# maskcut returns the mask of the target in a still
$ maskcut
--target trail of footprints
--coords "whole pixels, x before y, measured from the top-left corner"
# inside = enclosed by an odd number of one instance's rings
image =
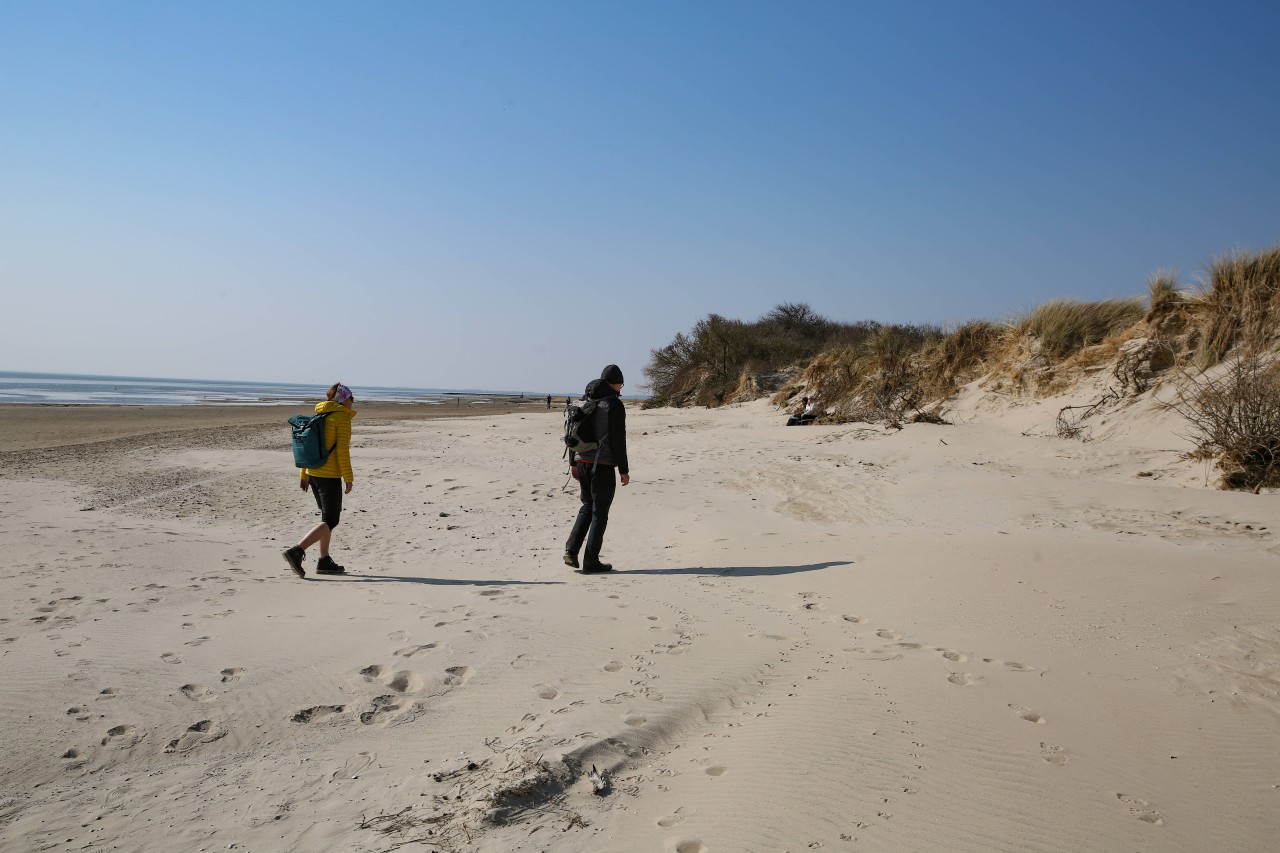
[[[207,718],[192,723],[177,737],[170,740],[164,748],[166,754],[184,753],[226,737],[229,731],[219,719]],[[149,732],[134,723],[121,723],[108,727],[97,745],[107,750],[120,751],[132,749],[147,739]],[[205,684],[187,683],[177,688],[177,693],[194,703],[205,704],[217,701],[220,696]],[[84,768],[92,758],[91,751],[77,746],[68,749],[61,755],[68,770]],[[97,712],[88,705],[73,705],[65,711],[66,716],[77,722],[88,722],[94,719],[105,719],[108,714]],[[229,685],[239,681],[244,672],[242,668],[233,667],[220,670],[221,683]],[[96,702],[107,702],[120,697],[120,691],[113,687],[104,687],[95,697]]]
[[[889,661],[899,659],[907,652],[930,649],[950,663],[967,663],[971,657],[963,652],[904,640],[903,636],[889,629],[877,629],[873,635],[879,640],[886,641],[880,646],[855,646],[844,650],[862,659]],[[1157,826],[1164,825],[1163,815],[1147,801],[1118,792],[1115,797],[1135,819]],[[1061,767],[1069,762],[1067,749],[1041,740],[1040,745],[1040,759],[1051,765]],[[984,664],[1011,673],[1037,673],[1039,669],[1020,662],[984,657],[978,659]],[[1047,725],[1047,719],[1038,711],[1016,703],[1009,703],[1008,708],[1019,719],[1037,725]],[[959,686],[979,685],[984,679],[978,674],[948,670],[947,682]],[[801,593],[800,610],[819,611],[825,609],[812,593]],[[867,625],[868,619],[856,615],[842,615],[839,621],[852,625]],[[674,827],[682,820],[678,813],[659,820],[659,826]]]
[[[359,693],[372,686],[389,689],[391,693],[380,693],[365,702],[358,702],[354,709],[345,704],[323,704],[300,709],[289,718],[297,724],[315,725],[346,718],[348,710],[363,725],[386,725],[420,707],[419,701],[413,697],[423,694],[433,696],[466,684],[476,673],[472,667],[465,665],[448,666],[434,676],[428,676],[414,670],[397,668],[379,662],[364,666],[346,685],[348,692]],[[437,642],[405,645],[390,652],[393,657],[412,658],[428,654],[439,647]],[[403,642],[408,635],[403,631],[394,631],[387,637],[394,642]]]

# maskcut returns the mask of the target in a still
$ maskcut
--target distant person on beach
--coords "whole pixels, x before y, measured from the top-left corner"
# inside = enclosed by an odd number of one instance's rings
[[[552,397],[549,393],[546,398],[546,406],[549,411],[551,408],[552,401]]]
[[[600,556],[611,504],[616,490],[615,468],[624,487],[630,483],[625,430],[625,411],[619,395],[623,387],[623,374],[617,365],[605,366],[600,378],[587,384],[583,399],[599,400],[595,413],[595,435],[602,438],[596,450],[574,454],[571,473],[579,481],[581,505],[565,547],[564,562],[575,569],[579,567],[578,553],[585,541],[585,551],[581,565],[582,573],[608,572],[614,567],[601,561]]]
[[[283,552],[284,559],[299,578],[305,577],[303,566],[306,550],[313,544],[319,544],[320,556],[315,568],[316,574],[335,575],[345,574],[345,568],[332,560],[329,553],[332,530],[338,525],[342,508],[343,495],[352,492],[354,478],[350,458],[350,444],[352,432],[352,418],[356,415],[354,395],[347,386],[337,383],[328,390],[327,399],[315,406],[316,414],[328,414],[324,421],[324,442],[332,449],[325,463],[316,469],[304,468],[300,470],[300,489],[312,492],[323,520],[309,531],[298,544]]]
[[[808,425],[818,417],[816,400],[806,396],[803,400],[802,404],[788,420],[786,426],[804,425]]]

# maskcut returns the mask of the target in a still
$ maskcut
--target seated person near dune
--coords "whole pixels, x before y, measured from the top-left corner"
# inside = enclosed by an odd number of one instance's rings
[[[788,420],[786,426],[807,425],[813,422],[818,416],[816,398],[803,397],[802,404]]]

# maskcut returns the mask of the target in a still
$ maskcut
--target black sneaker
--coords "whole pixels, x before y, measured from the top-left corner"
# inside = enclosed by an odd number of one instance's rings
[[[570,552],[565,552],[564,557],[564,563],[568,566],[575,569],[579,568],[578,557]]]
[[[293,546],[283,552],[282,556],[288,564],[293,572],[300,578],[305,578],[305,571],[303,568],[302,563],[305,556],[305,550],[297,546]]]
[[[318,561],[315,570],[316,574],[331,575],[336,575],[345,574],[345,568],[335,563],[330,556],[322,556]]]
[[[600,573],[612,571],[613,569],[612,565],[607,563],[598,563],[593,566],[585,567],[581,569],[583,574],[590,573]]]

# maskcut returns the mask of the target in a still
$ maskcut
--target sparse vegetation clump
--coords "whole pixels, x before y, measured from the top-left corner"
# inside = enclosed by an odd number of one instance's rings
[[[931,401],[942,401],[952,396],[959,387],[985,373],[994,355],[1004,346],[1009,333],[1009,327],[981,320],[962,324],[938,339],[926,342],[919,353],[917,364],[919,380],[926,398]]]
[[[711,315],[652,354],[645,371],[654,393],[649,405],[718,405],[770,395],[776,405],[789,406],[802,394],[817,398],[829,421],[941,422],[944,404],[965,385],[979,379],[987,390],[1031,397],[1065,391],[1084,376],[1109,368],[1114,382],[1104,397],[1108,406],[1120,405],[1161,385],[1167,375],[1210,368],[1234,357],[1230,371],[1213,378],[1204,378],[1175,406],[1188,420],[1201,452],[1216,455],[1224,472],[1223,487],[1237,488],[1276,484],[1280,438],[1280,369],[1271,358],[1280,352],[1280,246],[1258,253],[1233,252],[1212,262],[1202,287],[1184,291],[1174,271],[1157,271],[1147,282],[1148,297],[1086,301],[1057,299],[1005,324],[976,320],[947,331],[934,326],[831,321],[802,304],[782,304],[753,323]],[[1080,423],[1101,404],[1066,407],[1058,426],[1081,438]]]
[[[1071,300],[1054,300],[1038,307],[1020,325],[1020,331],[1039,340],[1041,352],[1052,359],[1062,360],[1087,347],[1099,344],[1106,339],[1122,332],[1141,320],[1146,312],[1141,299],[1133,298],[1086,302]]]
[[[1153,274],[1148,283],[1149,308],[1146,319],[1150,321],[1187,302],[1187,296],[1179,291],[1177,272],[1170,270],[1160,270]]]
[[[644,371],[652,392],[648,405],[696,405],[715,406],[741,399],[751,399],[773,391],[786,379],[781,373],[790,367],[794,371],[826,349],[848,346],[867,337],[880,326],[874,323],[837,323],[815,313],[808,305],[784,302],[754,322],[734,320],[713,314],[697,322],[689,333],[678,333],[670,344],[651,351],[650,360]]]
[[[1225,370],[1212,377],[1205,375],[1181,392],[1172,407],[1185,418],[1189,426],[1189,437],[1196,442],[1200,455],[1217,459],[1217,466],[1224,473],[1220,485],[1224,488],[1258,491],[1264,487],[1280,486],[1280,362],[1273,357],[1255,353],[1246,353],[1236,357]]]
[[[1280,316],[1280,246],[1257,254],[1236,252],[1221,256],[1210,265],[1207,282],[1195,296],[1202,334],[1195,361],[1202,369],[1221,363],[1237,344],[1258,350],[1274,343]]]

